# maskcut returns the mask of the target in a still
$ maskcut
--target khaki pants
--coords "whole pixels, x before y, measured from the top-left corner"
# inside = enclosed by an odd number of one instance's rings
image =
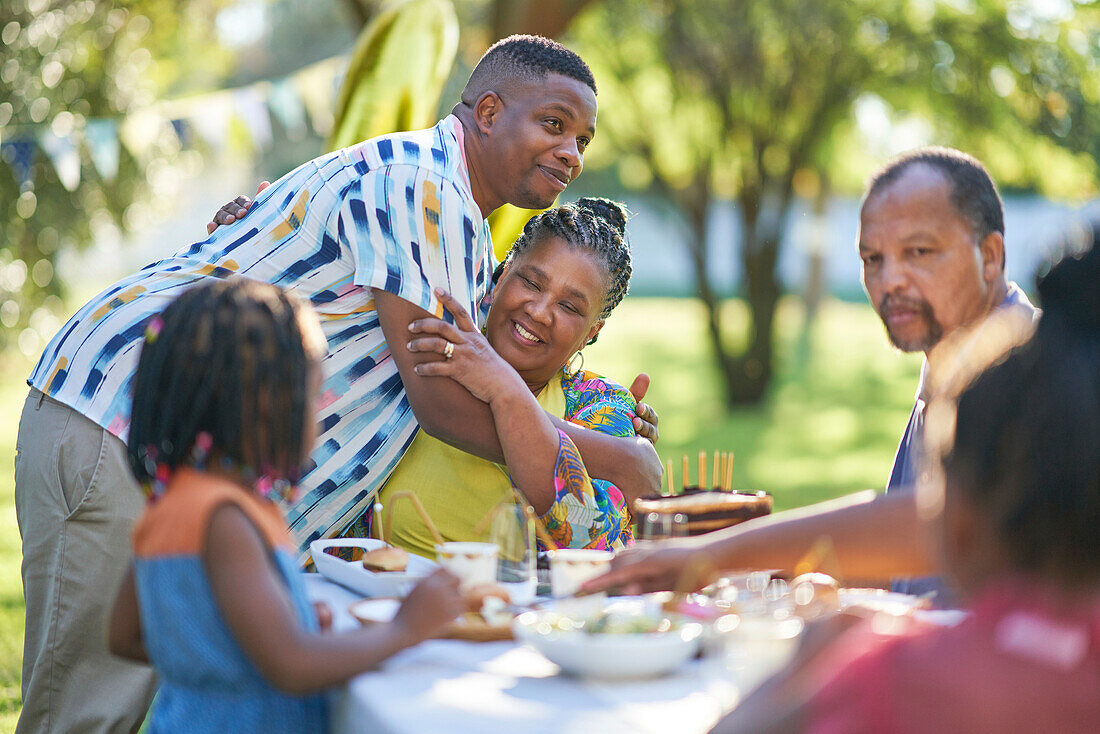
[[[128,732],[138,730],[157,686],[151,668],[111,656],[106,645],[107,622],[117,589],[131,558],[130,529],[145,504],[140,490],[129,471],[124,442],[77,412],[32,388],[23,409],[19,426],[15,467],[15,501],[23,553],[22,572],[26,617],[22,680],[23,707],[16,732]]]

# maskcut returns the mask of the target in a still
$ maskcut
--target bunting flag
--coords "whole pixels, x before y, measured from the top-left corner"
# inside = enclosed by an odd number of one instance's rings
[[[4,141],[0,146],[0,155],[11,167],[19,181],[20,191],[26,191],[32,189],[34,184],[34,168],[37,146],[33,138],[29,136],[23,136]]]
[[[118,127],[116,121],[111,119],[93,119],[87,121],[85,129],[85,142],[88,148],[91,160],[99,176],[106,181],[113,181],[117,175],[119,166],[120,145],[118,135]]]
[[[53,164],[60,181],[66,190],[73,191],[80,185],[80,156],[73,136],[57,136],[50,128],[45,128],[39,133],[38,140],[41,147]]]
[[[272,82],[267,101],[269,108],[276,119],[286,132],[288,137],[293,140],[300,139],[305,134],[307,127],[304,108],[301,99],[288,79]]]
[[[315,131],[319,134],[326,137],[332,132],[334,121],[334,106],[339,80],[343,77],[344,62],[330,59],[306,68],[294,76],[292,82],[294,91],[298,94],[302,101]]]
[[[190,120],[198,136],[217,153],[221,153],[225,148],[227,141],[230,122],[233,113],[232,102],[229,94],[225,92],[219,92],[204,96],[200,104],[196,105]]]
[[[274,142],[272,119],[276,120],[289,138],[300,139],[311,127],[319,136],[326,137],[332,132],[334,102],[339,81],[347,62],[346,57],[334,57],[313,64],[281,79],[160,102],[121,118],[93,118],[66,135],[55,135],[47,124],[3,126],[0,142],[0,158],[10,166],[22,190],[33,189],[37,154],[40,147],[53,165],[63,186],[72,191],[80,184],[82,144],[96,172],[102,179],[110,181],[117,177],[122,145],[144,165],[175,136],[182,148],[192,148],[200,140],[216,153],[222,153],[231,141],[230,130],[242,125],[254,151],[269,148]]]
[[[190,122],[185,118],[177,118],[169,120],[175,134],[179,141],[181,149],[184,149],[193,147],[193,135]]]
[[[270,118],[263,98],[256,85],[240,88],[233,91],[233,100],[236,111],[245,124],[252,138],[253,144],[257,149],[264,149],[270,146],[273,140]]]
[[[143,163],[147,163],[152,156],[152,148],[158,144],[164,131],[166,121],[159,111],[151,108],[134,113],[127,117],[120,126],[119,131],[121,142],[134,157]]]

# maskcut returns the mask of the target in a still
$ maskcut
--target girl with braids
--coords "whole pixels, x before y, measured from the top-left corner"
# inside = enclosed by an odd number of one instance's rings
[[[942,734],[1021,732],[1090,733],[1100,731],[1100,380],[1100,248],[1094,228],[1090,247],[1079,257],[1067,256],[1038,283],[1044,312],[1032,338],[974,380],[958,400],[957,410],[942,410],[946,457],[930,468],[941,477],[919,488],[927,508],[941,507],[932,522],[943,568],[967,598],[968,615],[950,628],[901,618],[887,624],[858,624],[828,645],[824,628],[808,638],[795,665],[759,689],[714,730],[718,732],[936,732]]]
[[[338,684],[423,638],[460,613],[457,579],[443,571],[427,578],[410,594],[392,624],[341,635],[317,633],[319,611],[310,606],[296,565],[285,522],[274,501],[290,494],[315,437],[314,405],[325,343],[317,318],[301,301],[275,286],[241,278],[208,281],[184,292],[148,325],[135,377],[128,459],[135,477],[148,493],[149,505],[133,530],[134,562],[124,579],[111,614],[109,644],[114,654],[153,664],[161,686],[150,716],[151,731],[227,732],[313,732],[327,729],[325,688]]]
[[[399,490],[417,494],[447,540],[470,540],[475,526],[514,486],[539,515],[553,540],[561,547],[612,549],[631,542],[629,510],[623,494],[611,483],[589,477],[573,443],[550,422],[549,414],[614,436],[632,436],[635,402],[628,390],[591,372],[570,366],[577,352],[595,340],[606,319],[627,292],[631,271],[630,256],[625,239],[626,213],[621,206],[605,199],[583,198],[532,217],[496,273],[484,336],[458,302],[445,293],[439,296],[456,323],[431,318],[412,323],[411,352],[436,352],[443,360],[417,365],[419,375],[449,375],[490,406],[507,467],[472,456],[420,432],[380,493],[383,506]],[[386,530],[391,541],[411,551],[434,558],[434,541],[410,504],[396,504]]]

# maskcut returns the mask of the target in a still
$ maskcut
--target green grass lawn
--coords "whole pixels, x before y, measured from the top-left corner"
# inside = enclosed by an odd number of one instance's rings
[[[828,301],[808,330],[799,301],[792,298],[783,302],[778,319],[780,365],[770,400],[764,406],[727,412],[720,396],[718,375],[705,333],[700,304],[682,299],[629,299],[613,314],[596,345],[586,349],[586,367],[628,385],[638,371],[646,371],[654,378],[648,399],[660,412],[660,454],[673,459],[678,478],[681,454],[690,454],[693,473],[697,451],[733,450],[735,454],[735,488],[768,490],[775,496],[777,509],[799,506],[860,489],[883,486],[911,405],[920,363],[918,357],[897,355],[888,348],[878,319],[868,306]],[[18,422],[31,363],[19,355],[6,354],[0,364],[0,480],[0,731],[12,731],[19,711],[23,616],[18,532],[14,510],[12,467]],[[728,323],[745,327],[743,304],[731,302]]]
[[[673,459],[676,482],[680,483],[680,456],[688,453],[694,480],[697,452],[735,451],[734,486],[740,489],[762,489],[774,494],[777,509],[796,507],[865,488],[881,488],[887,479],[894,452],[912,406],[920,363],[919,357],[899,354],[889,349],[880,322],[868,305],[828,301],[807,330],[800,302],[791,297],[782,303],[778,320],[780,363],[770,400],[764,406],[727,411],[721,399],[719,374],[705,330],[700,303],[675,299],[641,299],[627,302],[610,317],[596,344],[586,350],[586,367],[628,385],[638,371],[648,371],[653,381],[647,400],[659,410],[661,438],[657,447],[663,459]],[[728,324],[746,324],[743,303],[729,304]]]

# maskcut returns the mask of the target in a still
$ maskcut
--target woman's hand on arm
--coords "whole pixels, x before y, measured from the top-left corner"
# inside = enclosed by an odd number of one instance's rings
[[[464,387],[475,397],[489,405],[511,480],[540,515],[549,510],[556,497],[555,470],[561,444],[560,436],[549,415],[542,410],[532,392],[515,370],[494,351],[464,308],[447,293],[437,292],[440,301],[455,319],[454,325],[438,319],[425,319],[414,322],[409,328],[416,336],[408,345],[410,352],[429,352],[444,356],[441,360],[415,365],[415,373],[423,377],[449,377]]]
[[[221,207],[214,215],[211,222],[207,224],[208,235],[212,234],[219,226],[232,224],[246,215],[254,201],[247,196],[241,195]],[[262,181],[258,186],[256,193],[258,195],[272,184],[267,181]]]
[[[489,405],[476,398],[464,387],[452,379],[422,376],[415,371],[417,365],[443,360],[440,352],[412,352],[407,345],[416,337],[409,327],[418,320],[435,319],[425,310],[396,295],[375,289],[374,297],[380,323],[392,358],[396,365],[411,406],[421,428],[430,435],[468,453],[499,463],[503,457]]]
[[[418,642],[462,611],[455,578],[442,571],[421,583],[405,603],[415,612],[413,623],[405,607],[394,623],[376,626],[346,634],[315,634],[304,628],[293,608],[284,580],[276,568],[258,529],[236,505],[228,504],[216,509],[210,521],[203,557],[215,601],[235,640],[269,683],[288,694],[306,694],[336,685],[374,666],[401,649]]]
[[[149,662],[143,642],[139,605],[136,592],[133,565],[128,568],[120,586],[111,613],[108,630],[108,647],[113,654],[141,662]]]

